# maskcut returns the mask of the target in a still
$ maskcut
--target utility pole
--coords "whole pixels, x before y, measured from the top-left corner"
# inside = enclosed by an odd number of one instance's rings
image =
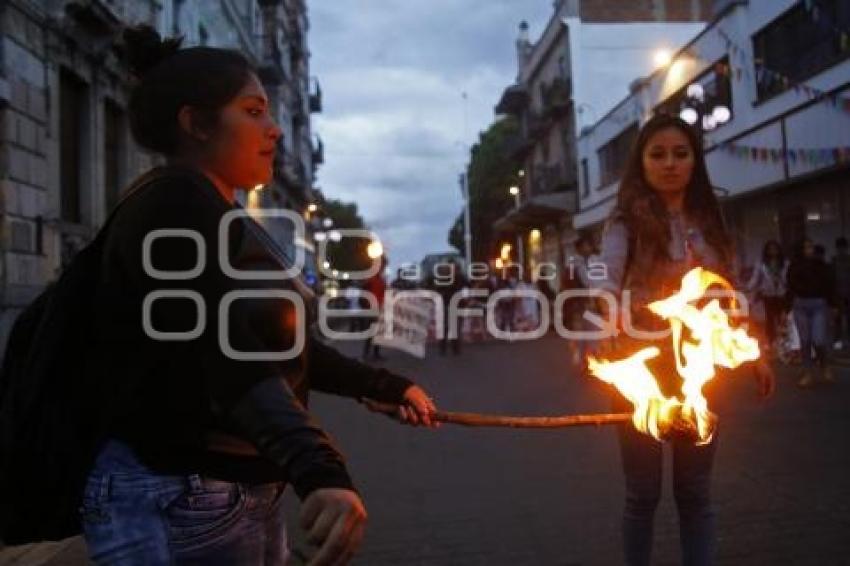
[[[467,274],[468,276],[472,258],[472,240],[470,216],[470,198],[466,174],[462,172],[459,176],[459,182],[461,191],[464,201],[464,233],[465,253]]]

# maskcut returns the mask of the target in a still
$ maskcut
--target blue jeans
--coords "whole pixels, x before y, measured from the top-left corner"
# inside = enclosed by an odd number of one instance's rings
[[[624,562],[629,566],[649,566],[653,541],[654,514],[661,496],[663,457],[662,444],[629,425],[619,427],[619,441],[626,482],[626,497],[623,521]],[[697,446],[687,442],[673,442],[673,490],[679,516],[680,540],[683,566],[701,566],[711,564],[714,540],[714,516],[710,502],[711,473],[717,441],[716,436],[709,445]]]
[[[224,565],[249,564],[283,565],[287,562],[288,552],[282,501],[283,483],[252,485],[210,479],[194,474],[186,476],[161,475],[144,466],[128,446],[114,440],[108,442],[101,451],[87,481],[81,509],[84,534],[91,560],[98,565],[154,565],[183,564]]]
[[[823,365],[826,361],[828,325],[828,306],[826,300],[821,298],[798,298],[794,300],[793,307],[794,319],[799,333],[803,366],[812,367],[815,361],[811,351],[814,347],[819,363]]]

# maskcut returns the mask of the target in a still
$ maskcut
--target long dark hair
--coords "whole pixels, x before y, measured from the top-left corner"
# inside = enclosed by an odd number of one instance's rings
[[[768,254],[770,247],[773,246],[778,250],[777,261],[780,266],[784,264],[785,260],[785,256],[782,248],[779,242],[776,240],[771,239],[766,241],[763,247],[762,254],[762,262],[767,265],[771,257]]]
[[[182,38],[162,38],[155,29],[146,24],[125,29],[123,36],[125,57],[136,82],[131,92],[128,107],[129,125],[134,138],[140,146],[167,156],[174,156],[180,148],[181,132],[178,122],[178,113],[183,106],[192,106],[202,127],[211,131],[217,126],[220,111],[245,85],[254,69],[245,56],[233,50],[201,46],[181,49]]]
[[[689,220],[696,223],[709,245],[714,249],[726,266],[731,262],[731,241],[725,229],[718,201],[711,185],[704,157],[701,136],[694,128],[675,115],[657,114],[648,120],[641,129],[631,152],[620,184],[615,216],[624,221],[630,233],[647,251],[652,261],[669,259],[669,244],[671,240],[668,211],[662,200],[646,181],[643,165],[643,153],[650,138],[659,131],[669,128],[676,128],[685,135],[694,154],[694,166],[691,178],[685,194],[684,211]]]

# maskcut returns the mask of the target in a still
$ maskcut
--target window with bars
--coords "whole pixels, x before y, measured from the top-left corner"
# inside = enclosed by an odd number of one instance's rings
[[[757,91],[759,100],[770,98],[850,57],[850,3],[845,0],[808,0],[797,4],[754,35],[752,39],[755,58],[754,62],[757,82]]]

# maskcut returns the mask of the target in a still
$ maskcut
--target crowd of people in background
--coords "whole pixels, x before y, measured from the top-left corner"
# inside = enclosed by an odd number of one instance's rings
[[[745,291],[750,302],[751,317],[766,356],[772,360],[803,366],[798,385],[809,388],[818,381],[831,382],[835,380],[829,362],[831,353],[850,347],[850,251],[847,239],[842,236],[835,241],[835,255],[827,260],[824,247],[807,238],[788,256],[776,239],[764,243],[759,261],[750,269],[742,270],[735,286]],[[564,269],[559,282],[544,277],[535,280],[515,267],[492,270],[486,278],[467,278],[460,261],[450,260],[439,273],[431,273],[422,280],[411,280],[400,268],[388,287],[381,271],[358,286],[350,286],[344,295],[351,309],[369,309],[368,300],[349,291],[361,288],[375,295],[380,310],[383,306],[385,293],[388,288],[398,291],[420,289],[430,290],[439,294],[444,304],[442,338],[434,337],[441,355],[460,355],[463,341],[476,342],[492,338],[484,316],[461,317],[456,330],[450,328],[449,305],[453,296],[471,290],[458,304],[462,308],[484,312],[488,297],[499,291],[510,290],[522,291],[521,296],[500,298],[495,309],[496,327],[503,332],[520,332],[536,329],[547,319],[550,330],[557,315],[571,331],[593,331],[597,327],[585,317],[586,311],[595,311],[595,303],[586,297],[573,297],[564,301],[559,312],[549,311],[544,319],[543,306],[527,291],[537,291],[547,299],[549,308],[554,308],[556,293],[593,287],[588,275],[588,263],[599,251],[592,236],[582,234],[573,244],[576,255],[571,258],[571,269]],[[580,374],[584,371],[586,357],[594,352],[595,343],[591,340],[575,340],[570,343],[571,361]],[[351,318],[349,331],[366,331],[378,318],[373,316]],[[364,339],[363,359],[383,360],[379,347]]]

